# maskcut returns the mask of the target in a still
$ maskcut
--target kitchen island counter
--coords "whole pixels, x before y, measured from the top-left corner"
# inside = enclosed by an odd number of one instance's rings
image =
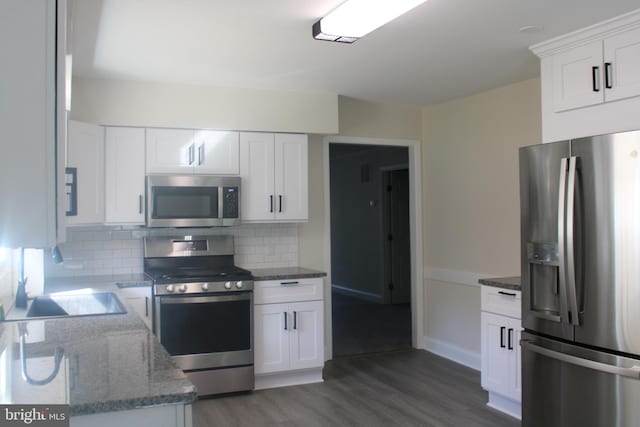
[[[69,404],[71,417],[168,405],[190,405],[196,398],[195,387],[175,364],[156,338],[122,296],[119,296],[128,313],[107,315],[0,322],[0,368],[8,380],[6,389],[0,396],[1,403],[58,404]],[[118,292],[117,282],[78,278],[70,280],[57,279],[51,282],[57,290],[68,291],[72,289],[93,288],[98,292]],[[23,364],[30,380],[24,380]]]

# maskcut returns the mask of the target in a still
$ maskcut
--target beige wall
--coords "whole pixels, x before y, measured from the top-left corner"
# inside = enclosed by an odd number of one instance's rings
[[[318,135],[309,135],[309,218],[308,222],[300,224],[298,229],[299,247],[299,265],[309,268],[325,271],[324,247],[325,241],[324,182],[324,169],[322,140],[322,136]]]
[[[419,140],[421,136],[421,112],[419,108],[369,102],[343,96],[339,96],[339,132],[340,136],[381,138],[394,139],[408,139]]]
[[[72,87],[72,103],[70,115],[72,119],[96,124],[160,127],[202,128],[330,134],[338,132],[338,95],[329,93],[310,93],[265,91],[246,89],[197,86],[146,82],[73,78]]]
[[[519,208],[518,147],[541,143],[540,92],[539,79],[532,79],[471,96],[424,108],[422,112],[423,166],[424,260],[427,273],[435,269],[457,273],[476,273],[480,275],[519,275]],[[468,284],[457,284],[452,281],[425,277],[425,327],[427,338],[437,343],[443,342],[464,352],[480,353],[480,290]]]

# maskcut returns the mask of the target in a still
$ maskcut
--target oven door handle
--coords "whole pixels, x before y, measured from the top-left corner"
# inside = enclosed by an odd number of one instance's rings
[[[158,297],[160,304],[173,304],[196,303],[202,303],[219,302],[232,301],[251,300],[251,292],[239,292],[232,295],[208,296],[164,296]]]

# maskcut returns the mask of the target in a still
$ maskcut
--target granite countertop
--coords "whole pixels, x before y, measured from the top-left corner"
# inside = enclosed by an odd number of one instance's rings
[[[515,277],[506,277],[494,278],[480,279],[479,283],[483,285],[513,290],[521,290],[521,276]]]
[[[71,416],[123,410],[167,404],[190,403],[196,399],[195,387],[175,364],[168,353],[125,300],[120,297],[127,310],[126,314],[107,315],[36,320],[0,322],[0,370],[7,374],[9,387],[4,391],[0,391],[0,403],[7,404],[16,403],[69,404]],[[83,288],[93,288],[99,291],[118,292],[113,278],[76,278],[72,279],[54,279],[45,284],[45,289],[69,290]],[[24,354],[28,375],[34,380],[48,379],[49,374],[55,373],[47,384],[37,385],[24,380],[21,370],[20,336],[24,337]],[[141,276],[125,283],[145,283]],[[56,353],[60,359],[59,368],[56,374]]]
[[[283,267],[281,268],[268,268],[256,269],[250,270],[253,276],[255,281],[277,280],[288,279],[309,278],[324,277],[326,276],[326,272],[300,267]]]

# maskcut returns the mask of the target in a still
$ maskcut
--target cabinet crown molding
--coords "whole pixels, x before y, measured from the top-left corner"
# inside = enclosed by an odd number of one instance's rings
[[[627,13],[575,31],[562,35],[540,43],[530,46],[530,50],[539,58],[543,58],[551,55],[605,38],[640,26],[640,9],[635,10]]]

